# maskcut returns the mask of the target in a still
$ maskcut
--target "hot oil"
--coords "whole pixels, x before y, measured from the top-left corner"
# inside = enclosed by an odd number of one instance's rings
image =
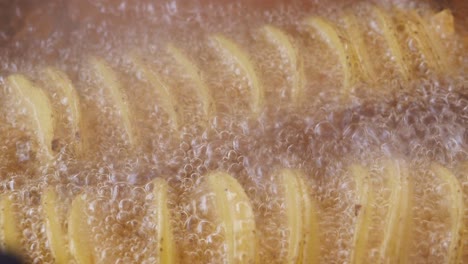
[[[205,221],[197,206],[193,207],[193,193],[203,184],[204,174],[218,170],[228,172],[241,184],[253,207],[259,242],[256,250],[262,263],[287,262],[289,231],[285,222],[284,193],[272,175],[281,167],[305,171],[308,188],[317,205],[320,245],[319,260],[324,263],[343,263],[351,258],[357,216],[363,205],[356,203],[359,193],[348,166],[357,163],[370,167],[374,187],[381,192],[373,205],[376,211],[370,230],[375,230],[388,211],[388,191],[381,176],[381,159],[402,159],[408,164],[415,194],[412,201],[412,226],[409,258],[415,262],[441,261],[447,253],[451,237],[449,214],[442,203],[448,203],[439,178],[426,171],[431,162],[438,162],[451,169],[467,159],[467,101],[465,69],[466,34],[460,26],[467,23],[456,18],[456,34],[444,39],[453,71],[445,75],[425,64],[425,55],[390,7],[382,2],[379,6],[395,23],[395,39],[400,45],[407,76],[402,73],[371,5],[346,1],[333,4],[295,2],[287,3],[194,3],[141,1],[137,3],[104,1],[96,2],[72,1],[66,4],[49,3],[30,12],[20,14],[24,22],[1,51],[2,64],[1,153],[1,192],[15,194],[15,205],[20,207],[22,239],[28,261],[35,263],[53,263],[46,239],[38,193],[46,186],[54,186],[59,195],[62,220],[66,224],[72,199],[80,194],[86,193],[87,217],[98,260],[104,263],[153,263],[158,261],[158,242],[154,237],[158,231],[151,214],[153,179],[164,178],[171,187],[170,205],[175,235],[182,262],[217,263],[226,258],[223,248],[224,234],[214,223]],[[13,73],[22,73],[39,86],[48,86],[41,78],[41,69],[52,65],[67,74],[77,91],[83,120],[78,137],[84,142],[80,155],[66,137],[51,161],[44,163],[34,158],[38,143],[33,132],[12,116],[19,111],[16,107],[6,108],[9,88],[6,78]],[[335,27],[339,35],[347,30],[342,18],[343,10],[356,14],[374,75],[368,80],[356,60],[350,69],[352,79],[347,87],[343,86],[345,76],[337,47],[304,22],[309,17],[322,17]],[[261,31],[264,25],[271,25],[287,34],[297,57],[294,66],[284,42],[269,42]],[[116,97],[105,89],[102,78],[90,64],[90,58],[102,59],[115,76]],[[416,8],[427,23],[438,5],[408,1],[397,5],[401,9]],[[168,44],[179,49],[194,66],[195,74],[180,66],[168,50]],[[377,260],[382,236],[375,234],[370,239],[367,260]],[[196,90],[206,86],[214,103],[206,114]],[[222,36],[236,45],[235,51],[216,41],[216,36]],[[296,102],[291,91],[294,85],[303,90]],[[68,15],[54,18],[53,13],[63,9]],[[253,91],[259,91],[261,101],[252,99]],[[435,30],[427,32],[431,38],[439,38]],[[466,175],[460,174],[457,178],[466,185]],[[352,47],[344,45],[343,50],[348,53]],[[136,57],[142,67],[134,66]],[[244,54],[247,61],[238,62]],[[301,69],[305,74],[294,74]]]

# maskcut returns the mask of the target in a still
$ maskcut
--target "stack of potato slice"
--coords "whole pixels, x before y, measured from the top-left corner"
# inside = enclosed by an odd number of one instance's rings
[[[203,160],[194,169],[195,143],[185,139],[197,130],[201,135],[229,133],[215,130],[215,125],[226,116],[241,116],[241,127],[248,131],[250,120],[263,121],[269,110],[307,108],[308,99],[322,92],[318,87],[334,90],[338,102],[347,104],[360,86],[379,87],[388,73],[402,85],[429,74],[451,75],[459,62],[450,55],[438,30],[454,32],[447,21],[453,19],[447,10],[427,17],[413,11],[367,6],[363,11],[368,17],[361,17],[350,11],[335,19],[314,16],[303,19],[295,30],[270,24],[252,30],[256,43],[250,46],[231,35],[220,33],[204,36],[206,51],[200,58],[174,43],[166,43],[154,59],[139,51],[129,52],[116,62],[92,56],[86,57],[78,78],[56,68],[41,69],[36,75],[11,74],[2,81],[2,116],[13,116],[0,125],[0,131],[11,131],[5,137],[22,138],[0,162],[0,243],[2,250],[22,255],[29,261],[90,264],[95,263],[429,263],[462,263],[468,261],[467,165],[457,162],[441,164],[429,159],[417,165],[398,155],[387,155],[385,160],[361,161],[349,156],[339,175],[323,175],[311,168],[312,161],[304,161],[297,166],[285,164],[265,164],[260,170],[239,157],[229,169],[207,170]],[[164,144],[158,142],[177,142],[185,152],[173,154],[194,162],[182,168],[173,168]],[[134,182],[121,180],[117,175],[129,173],[131,167],[145,166],[143,176]],[[19,187],[12,184],[9,177],[21,175],[28,179]],[[333,64],[330,69],[319,69],[320,59],[327,58],[323,65]],[[166,163],[169,169],[159,171],[156,165]],[[67,159],[77,161],[75,167],[67,167]],[[170,70],[178,73],[180,80],[167,74]],[[95,183],[97,176],[107,177],[107,181]],[[160,61],[173,64],[165,71]],[[226,93],[239,95],[226,101]],[[370,51],[369,43],[376,43],[377,49]],[[381,51],[382,61],[372,57]],[[241,152],[235,145],[230,153]],[[234,170],[240,164],[248,168]],[[209,142],[199,148],[209,149]]]

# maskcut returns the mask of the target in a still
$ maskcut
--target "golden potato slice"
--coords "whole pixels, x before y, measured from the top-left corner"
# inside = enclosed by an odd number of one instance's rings
[[[391,191],[388,203],[389,205],[383,225],[383,240],[379,252],[382,263],[407,263],[407,258],[408,238],[409,228],[411,224],[411,192],[412,186],[411,182],[409,179],[408,169],[403,162],[395,161],[388,161],[384,163],[384,170],[386,182],[386,187]]]
[[[411,19],[414,23],[416,27],[420,29],[421,33],[424,37],[424,41],[426,41],[426,52],[432,52],[434,57],[437,61],[439,71],[448,74],[453,72],[453,68],[450,66],[454,64],[449,62],[449,56],[447,51],[440,37],[436,35],[429,25],[430,21],[425,21],[415,10],[411,10],[406,12]],[[444,29],[448,31],[445,36],[452,34],[454,29],[452,24],[450,27],[450,16],[453,24],[453,19],[450,12],[445,13],[439,15],[445,19],[439,23],[444,23],[440,26],[446,28]]]
[[[349,44],[353,50],[354,50],[358,60],[357,64],[361,72],[362,81],[371,82],[375,81],[376,72],[375,73],[373,64],[368,55],[369,54],[368,49],[369,47],[366,46],[364,40],[363,32],[361,32],[360,27],[358,20],[353,13],[346,13],[343,19],[345,23],[346,30],[349,37]]]
[[[365,168],[359,165],[353,165],[350,169],[355,181],[356,187],[355,191],[357,196],[356,203],[356,215],[357,217],[354,235],[354,248],[351,253],[351,263],[364,263],[366,259],[367,248],[369,233],[369,228],[371,221],[373,210],[372,206],[374,201],[374,195],[369,171]]]
[[[168,115],[172,123],[173,128],[175,129],[179,128],[179,118],[178,113],[176,110],[177,103],[170,88],[164,83],[159,75],[155,72],[150,69],[138,55],[134,53],[129,56],[131,62],[135,68],[137,72],[142,74],[143,78],[156,90],[158,97],[158,102],[164,110]]]
[[[280,53],[284,53],[289,65],[290,65],[291,69],[290,71],[292,75],[291,96],[293,103],[296,104],[300,101],[304,93],[304,89],[305,79],[303,65],[298,49],[296,48],[288,35],[280,29],[270,25],[262,27],[262,30],[265,35],[270,43],[276,46],[276,47]]]
[[[104,60],[93,57],[89,58],[89,63],[95,75],[95,78],[100,82],[102,90],[107,99],[109,104],[117,111],[118,115],[121,119],[119,124],[121,124],[128,140],[130,145],[134,145],[136,143],[132,126],[131,121],[131,114],[129,109],[128,104],[124,98],[121,86],[117,78],[116,72],[107,64]]]
[[[97,258],[95,250],[96,245],[94,245],[95,243],[91,229],[92,228],[88,223],[88,218],[86,214],[87,203],[86,202],[86,195],[78,195],[73,201],[71,206],[70,213],[68,221],[68,236],[70,244],[70,251],[73,257],[78,264],[91,264],[96,263]]]
[[[30,132],[36,136],[40,149],[40,155],[46,160],[52,159],[53,155],[51,147],[54,134],[54,117],[52,107],[49,99],[42,89],[37,87],[23,75],[16,74],[7,77],[7,83],[11,89],[12,92],[10,100],[15,100],[14,106],[19,109],[14,110],[18,113],[24,113],[25,121],[29,127]]]
[[[192,208],[197,214],[201,221],[196,225],[190,228],[191,234],[201,238],[205,241],[212,241],[208,243],[201,244],[201,251],[200,261],[205,262],[212,261],[226,263],[253,263],[256,258],[257,239],[256,236],[255,219],[251,203],[244,190],[237,180],[228,174],[223,172],[213,172],[203,177],[203,181],[194,191],[192,195]],[[208,253],[217,252],[215,257]]]
[[[420,51],[423,55],[426,63],[433,69],[440,72],[444,69],[446,56],[443,56],[441,47],[437,47],[432,39],[429,35],[420,16],[416,12],[412,11],[405,11],[397,9],[396,19],[405,25],[405,31],[411,39],[415,41]]]
[[[190,77],[195,84],[197,96],[202,103],[203,108],[203,112],[207,119],[216,112],[216,107],[209,88],[205,83],[201,75],[200,75],[198,67],[184,54],[181,50],[170,44],[167,48],[168,53],[173,57],[176,61]]]
[[[231,176],[225,173],[218,172],[206,176],[206,182],[208,190],[214,193],[214,202],[215,208],[218,212],[219,220],[225,231],[225,239],[224,246],[226,249],[226,258],[228,263],[233,263],[239,260],[246,262],[251,262],[255,257],[256,240],[255,233],[255,223],[253,211],[250,202],[241,185]]]
[[[450,212],[451,236],[450,244],[448,250],[448,254],[446,257],[448,263],[461,263],[461,259],[463,252],[463,243],[464,221],[464,203],[463,192],[460,183],[454,175],[446,168],[438,164],[434,163],[431,166],[431,170],[446,184],[448,185],[450,200],[449,208]]]
[[[45,83],[44,88],[50,94],[51,98],[56,98],[50,100],[57,100],[54,105],[56,113],[58,111],[57,118],[56,127],[54,135],[61,140],[66,140],[65,144],[73,144],[73,149],[79,154],[81,151],[81,113],[79,96],[71,81],[65,73],[57,69],[48,67],[43,71],[44,83]]]
[[[346,36],[334,25],[328,21],[322,18],[318,17],[312,17],[305,21],[306,25],[314,28],[321,38],[329,45],[330,49],[337,53],[343,72],[344,76],[343,83],[343,88],[347,91],[354,85],[356,76],[358,76],[355,69],[359,63],[357,60],[353,50],[346,41]]]
[[[451,36],[455,33],[455,28],[454,19],[453,15],[449,9],[445,9],[432,16],[431,20],[431,24],[434,29],[444,38]]]
[[[171,214],[168,207],[168,185],[166,181],[160,178],[158,178],[152,181],[154,186],[153,193],[154,197],[153,204],[156,211],[155,218],[154,220],[157,227],[157,240],[159,252],[159,259],[158,263],[179,263],[179,258],[173,232],[173,228],[171,224]]]
[[[68,245],[67,231],[65,229],[62,224],[63,220],[61,216],[57,211],[57,206],[59,202],[57,194],[55,190],[51,186],[44,191],[42,198],[42,203],[43,215],[46,226],[46,231],[48,243],[50,247],[52,255],[55,259],[55,263],[60,264],[70,263],[72,260]]]
[[[463,243],[462,248],[462,257],[461,262],[464,263],[468,263],[468,207],[466,203],[467,200],[468,202],[468,162],[466,161],[463,162],[457,166],[457,176],[461,186],[462,186],[464,199],[464,230],[462,234],[461,233]]]
[[[411,72],[408,68],[408,64],[406,61],[406,59],[397,37],[396,26],[392,19],[387,14],[387,12],[373,5],[373,13],[376,18],[383,35],[398,68],[398,69],[405,80],[409,80]]]
[[[307,186],[304,181],[304,175],[299,171],[284,169],[279,172],[279,176],[280,186],[284,186],[285,204],[287,224],[287,229],[289,233],[287,244],[288,244],[288,256],[285,263],[318,263],[319,246],[318,233],[318,223],[315,205],[308,191]]]
[[[211,41],[214,43],[220,53],[221,56],[235,63],[240,68],[247,79],[250,87],[251,96],[250,101],[250,108],[253,113],[259,113],[264,105],[264,91],[255,71],[253,64],[249,58],[248,54],[242,50],[239,46],[229,39],[221,35],[216,35],[211,37]]]
[[[19,221],[16,211],[15,207],[11,198],[6,194],[0,196],[0,241],[1,249],[7,252],[17,253],[17,254],[22,252],[21,231],[18,225]]]

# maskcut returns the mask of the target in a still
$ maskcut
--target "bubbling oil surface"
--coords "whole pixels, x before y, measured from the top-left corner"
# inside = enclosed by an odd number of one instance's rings
[[[468,159],[468,94],[466,88],[466,33],[461,25],[467,22],[456,19],[454,35],[446,36],[429,23],[440,7],[433,3],[410,1],[376,4],[395,21],[395,39],[400,45],[409,79],[405,78],[372,10],[373,4],[344,1],[334,3],[298,2],[265,4],[260,1],[249,3],[190,2],[71,1],[66,3],[50,1],[40,7],[17,9],[23,19],[16,30],[8,28],[0,55],[1,60],[0,173],[0,192],[11,196],[17,209],[23,254],[29,263],[54,263],[47,238],[40,200],[43,188],[53,187],[61,199],[57,210],[66,228],[72,199],[83,194],[87,205],[84,215],[91,229],[98,263],[156,263],[159,257],[157,229],[152,213],[153,179],[162,178],[168,182],[170,190],[169,208],[182,263],[220,263],[226,259],[222,245],[224,237],[216,223],[208,221],[202,205],[194,203],[195,191],[202,189],[204,176],[213,171],[226,171],[238,181],[251,201],[259,244],[256,252],[261,263],[287,263],[289,230],[285,222],[285,192],[273,176],[282,167],[305,172],[307,188],[316,205],[320,243],[318,259],[321,263],[341,263],[350,261],[357,218],[361,205],[356,203],[358,193],[348,166],[358,163],[369,168],[373,186],[380,191],[373,205],[375,214],[369,228],[371,235],[365,257],[366,262],[378,262],[380,251],[379,220],[387,216],[389,192],[382,177],[383,161],[388,159],[405,160],[414,189],[411,199],[412,222],[407,257],[410,263],[444,263],[452,238],[447,193],[443,183],[429,169],[431,163],[437,162],[454,171]],[[40,88],[50,86],[50,80],[43,77],[43,69],[51,66],[64,71],[77,92],[82,118],[78,135],[55,134],[54,157],[46,163],[42,160],[36,133],[28,130],[27,116],[10,100],[12,92],[7,80],[11,74],[22,73]],[[338,28],[347,29],[342,14],[353,13],[359,25],[374,74],[368,81],[361,66],[351,65],[351,86],[343,88],[345,76],[336,48],[303,23],[308,17],[322,17]],[[441,38],[446,57],[431,62],[422,48],[426,43],[419,43],[393,12],[397,10],[416,10],[430,30],[430,39]],[[287,48],[278,48],[261,30],[267,24],[285,31],[297,52],[297,61],[293,65]],[[253,66],[253,75],[228,52],[212,36],[224,36],[235,43]],[[190,73],[167,50],[168,43],[178,48],[194,65],[195,73]],[[264,96],[259,113],[253,113],[251,96],[255,87],[255,77]],[[213,103],[207,115],[197,91],[207,86]],[[301,96],[296,102],[292,90],[299,70],[304,72]],[[68,105],[67,98],[51,91],[48,95],[53,105]],[[114,73],[112,78],[91,64],[92,58],[102,61]],[[106,90],[106,86],[118,87],[122,103],[117,105]],[[54,118],[62,121],[59,127],[67,132],[67,112],[54,112]],[[461,169],[457,176],[466,195],[467,173]],[[435,65],[444,59],[450,67],[450,72],[443,71]],[[75,143],[84,141],[82,151],[76,151]],[[356,45],[353,38],[344,43]],[[126,114],[130,127],[124,126]],[[464,259],[468,256],[465,244]]]

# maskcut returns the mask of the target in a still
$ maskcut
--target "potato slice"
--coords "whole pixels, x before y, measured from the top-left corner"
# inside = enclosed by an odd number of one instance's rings
[[[350,13],[346,13],[343,18],[349,38],[349,44],[354,51],[356,55],[359,62],[357,64],[361,72],[361,76],[365,82],[374,82],[375,80],[376,73],[375,73],[373,64],[368,55],[368,48],[365,44],[364,39],[363,32],[361,32],[359,24],[357,19],[354,14]]]
[[[40,149],[40,155],[47,161],[53,158],[53,153],[51,147],[54,134],[54,119],[52,107],[49,99],[43,90],[35,86],[25,77],[22,75],[16,74],[7,77],[7,82],[12,92],[10,99],[16,102],[14,105],[19,109],[15,110],[24,114],[28,126],[31,133],[34,133],[37,139]]]
[[[270,25],[268,25],[261,28],[268,41],[276,47],[280,53],[284,54],[291,68],[290,73],[291,71],[292,76],[291,95],[292,101],[295,105],[300,101],[304,93],[304,89],[305,79],[303,65],[301,58],[298,54],[299,52],[292,42],[287,34],[280,29]]]
[[[438,164],[434,163],[431,166],[431,170],[446,184],[448,185],[449,191],[448,195],[450,196],[450,208],[451,236],[450,245],[448,246],[447,263],[461,263],[461,260],[463,252],[463,243],[464,221],[464,203],[463,192],[460,183],[454,175],[446,168]]]
[[[412,186],[409,177],[408,169],[403,162],[395,161],[386,161],[384,164],[384,170],[387,188],[391,191],[388,203],[389,205],[385,220],[382,224],[384,226],[383,231],[383,240],[379,250],[382,263],[407,263],[408,234],[411,223],[411,201],[410,203]]]
[[[455,32],[455,26],[454,19],[453,15],[449,9],[445,9],[432,16],[431,20],[431,24],[435,31],[436,31],[443,37],[441,38],[445,38],[449,36],[453,36]]]
[[[225,233],[225,239],[224,246],[226,250],[226,258],[228,263],[233,263],[239,260],[247,263],[254,260],[256,251],[255,222],[252,207],[248,198],[241,185],[231,176],[225,173],[219,172],[206,176],[206,182],[208,190],[212,191],[214,195],[214,202],[215,208],[218,212],[218,216]]]
[[[18,225],[19,221],[16,211],[15,207],[11,198],[7,194],[3,194],[5,195],[0,196],[0,237],[1,249],[7,252],[14,253],[22,253],[21,231]]]
[[[408,64],[406,61],[406,59],[397,37],[397,33],[395,27],[396,27],[392,19],[393,18],[388,17],[385,11],[373,5],[373,13],[376,18],[379,25],[382,31],[383,36],[386,41],[391,53],[393,56],[398,69],[405,80],[410,80],[410,71],[408,68]]]
[[[424,21],[422,17],[414,10],[411,10],[406,12],[413,22],[416,27],[419,28],[421,33],[424,37],[424,41],[428,41],[425,44],[426,52],[431,52],[435,59],[438,66],[437,70],[444,73],[449,73],[454,71],[450,66],[453,64],[448,62],[449,57],[446,49],[442,41],[429,26],[430,21]],[[448,14],[444,13],[446,23],[449,23],[451,14],[449,11]],[[450,25],[446,25],[448,31],[454,30],[450,29]],[[449,32],[446,33],[450,34]]]
[[[55,98],[58,102],[54,103],[56,107],[55,111],[59,111],[61,113],[57,117],[57,127],[54,135],[62,140],[70,140],[64,143],[69,144],[73,144],[73,148],[75,152],[80,153],[82,148],[81,143],[81,113],[79,96],[71,81],[64,72],[54,68],[48,67],[43,72],[44,82],[47,86],[44,85],[46,92],[47,90],[52,98],[55,94]]]
[[[466,203],[467,200],[468,202],[468,161],[464,161],[457,166],[457,174],[456,174],[459,182],[462,187],[464,199],[464,230],[462,234],[461,233],[463,243],[462,246],[462,255],[461,262],[464,263],[468,263],[468,207]]]
[[[131,115],[128,104],[124,98],[121,86],[118,80],[115,72],[104,60],[93,57],[92,56],[89,60],[90,65],[93,70],[95,78],[100,82],[103,93],[108,97],[108,102],[117,112],[121,119],[119,123],[122,124],[125,133],[130,145],[134,145],[136,143],[130,117]]]
[[[154,197],[153,204],[156,211],[155,218],[154,220],[157,227],[157,240],[159,252],[159,259],[158,263],[179,263],[177,248],[175,242],[173,231],[173,228],[171,224],[171,215],[168,206],[168,185],[166,181],[160,178],[156,178],[153,182],[154,187],[153,192]]]
[[[96,263],[97,258],[95,250],[95,243],[93,240],[93,235],[91,229],[92,228],[88,223],[88,218],[86,214],[87,203],[86,202],[86,195],[78,195],[73,201],[71,206],[70,213],[68,221],[68,235],[70,243],[70,251],[75,260],[79,264],[91,264]]]
[[[287,244],[288,244],[288,255],[285,263],[318,263],[319,246],[318,235],[318,222],[315,205],[308,191],[307,186],[304,181],[304,175],[300,171],[285,169],[280,171],[278,175],[280,184],[284,188],[286,216],[287,222],[287,229],[289,233]]]
[[[373,208],[372,207],[374,200],[374,195],[369,171],[365,168],[359,165],[352,165],[350,169],[356,185],[356,196],[357,196],[355,208],[357,217],[354,235],[354,248],[351,253],[351,263],[365,263],[366,257],[368,240]]]
[[[194,191],[192,195],[192,208],[197,214],[201,221],[194,227],[190,227],[191,231],[195,235],[204,241],[214,241],[207,244],[202,244],[202,252],[201,261],[206,262],[212,261],[226,263],[253,263],[256,258],[257,239],[256,236],[255,219],[251,203],[244,190],[237,180],[228,174],[223,172],[212,172],[204,177],[200,184]],[[218,252],[215,257],[205,253]]]
[[[195,64],[179,49],[174,46],[175,45],[170,44],[167,48],[168,53],[173,57],[176,61],[190,77],[195,84],[197,96],[202,103],[203,108],[203,112],[207,119],[215,113],[216,113],[215,103],[210,92],[210,90],[203,80],[202,76],[200,75],[199,70]]]
[[[343,83],[343,87],[347,92],[354,84],[356,75],[355,66],[360,63],[357,60],[353,50],[350,48],[349,44],[344,42],[346,38],[342,32],[331,23],[323,18],[317,17],[313,17],[306,20],[305,24],[315,29],[319,36],[325,40],[329,46],[331,50],[337,53],[343,72],[344,76]]]
[[[263,87],[262,87],[255,71],[254,66],[249,57],[247,53],[242,50],[239,46],[232,41],[225,37],[221,35],[216,35],[211,37],[211,40],[215,45],[221,56],[229,60],[234,62],[236,66],[240,67],[243,73],[247,79],[250,87],[251,96],[250,101],[250,107],[252,112],[257,114],[261,111],[264,104],[264,96],[265,98]]]
[[[63,227],[62,222],[63,219],[57,211],[57,205],[59,202],[57,194],[55,190],[51,186],[44,191],[42,198],[42,207],[44,216],[44,220],[46,225],[46,231],[49,247],[50,245],[51,253],[55,260],[55,263],[60,264],[70,263],[72,260],[68,246],[68,241],[66,231]]]
[[[179,117],[175,107],[177,103],[170,88],[164,83],[159,75],[155,72],[150,70],[141,59],[138,54],[133,53],[128,57],[138,73],[142,75],[145,80],[155,89],[159,98],[158,102],[164,110],[168,115],[172,123],[174,129],[179,129]]]
[[[439,72],[444,68],[446,56],[441,54],[441,48],[436,48],[431,38],[430,38],[422,20],[418,14],[412,11],[405,11],[397,9],[396,16],[397,20],[398,20],[405,25],[405,30],[408,35],[411,39],[415,41],[420,51],[423,55],[426,63],[433,69]]]

